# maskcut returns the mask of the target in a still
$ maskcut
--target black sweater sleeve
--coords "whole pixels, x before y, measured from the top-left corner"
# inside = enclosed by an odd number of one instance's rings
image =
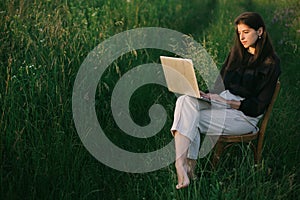
[[[272,66],[268,66],[272,68],[266,76],[261,84],[261,86],[256,89],[257,95],[255,96],[251,96],[241,101],[241,104],[239,110],[241,110],[245,115],[253,117],[256,117],[264,113],[265,110],[269,104],[272,98],[276,85],[278,78],[280,74],[281,73],[279,64],[279,60],[277,60],[277,62]]]
[[[219,93],[225,90],[229,90],[233,94],[238,95],[244,98],[241,102],[239,109],[241,111],[247,116],[256,117],[264,113],[265,110],[269,104],[273,95],[279,75],[281,74],[280,61],[278,57],[276,55],[272,58],[273,62],[266,64],[262,63],[260,66],[254,67],[244,67],[242,66],[227,70],[225,68],[228,62],[228,56],[221,69],[220,74],[215,83],[214,90],[213,88],[212,93]]]

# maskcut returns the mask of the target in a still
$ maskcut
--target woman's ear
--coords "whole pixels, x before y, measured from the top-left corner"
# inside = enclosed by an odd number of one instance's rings
[[[259,37],[263,35],[263,30],[264,32],[263,27],[260,27],[257,31],[257,33]]]

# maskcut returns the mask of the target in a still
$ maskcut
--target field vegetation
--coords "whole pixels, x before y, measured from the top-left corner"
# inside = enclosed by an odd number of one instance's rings
[[[257,200],[282,199],[298,199],[300,192],[300,127],[299,112],[300,74],[298,69],[300,61],[300,4],[298,0],[246,0],[242,1],[216,0],[171,0],[92,0],[88,1],[74,0],[47,0],[43,1],[3,0],[0,4],[0,105],[0,164],[0,199],[167,199],[253,199]],[[86,56],[99,44],[114,35],[130,29],[145,27],[161,27],[179,31],[192,37],[202,45],[220,68],[227,55],[233,38],[234,27],[232,23],[235,17],[244,11],[255,11],[261,13],[266,23],[277,52],[281,59],[282,74],[280,79],[282,87],[271,117],[266,135],[261,166],[257,167],[253,161],[253,155],[247,146],[241,145],[227,152],[215,171],[210,166],[210,154],[197,163],[198,180],[192,183],[189,188],[179,191],[175,190],[176,176],[173,164],[153,172],[138,174],[117,171],[99,162],[84,147],[75,128],[72,112],[72,99],[73,85],[78,71]],[[168,115],[164,128],[154,137],[147,139],[138,139],[131,137],[119,130],[112,117],[110,106],[111,94],[120,77],[132,68],[145,63],[159,63],[159,55],[166,52],[154,49],[142,49],[130,52],[117,59],[105,72],[99,83],[96,98],[96,107],[98,119],[108,137],[117,145],[130,151],[141,152],[152,151],[163,146],[173,138],[169,133],[176,96],[168,92],[166,88],[155,85],[146,85],[140,88],[133,94],[131,104],[132,119],[139,125],[149,124],[148,109],[154,102],[163,105]]]

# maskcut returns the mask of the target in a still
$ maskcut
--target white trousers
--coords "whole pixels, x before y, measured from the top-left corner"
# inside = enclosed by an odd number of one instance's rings
[[[199,151],[200,145],[200,135],[201,133],[210,135],[219,134],[225,135],[244,134],[258,131],[258,127],[256,126],[261,116],[255,118],[244,115],[241,111],[234,109],[230,109],[211,104],[193,97],[183,95],[178,98],[176,104],[174,115],[174,120],[171,129],[172,134],[176,131],[187,137],[191,142],[188,151],[188,158],[193,159],[197,159]],[[228,91],[225,91],[220,94],[223,98],[233,100],[237,100],[242,99],[239,97],[232,94]]]

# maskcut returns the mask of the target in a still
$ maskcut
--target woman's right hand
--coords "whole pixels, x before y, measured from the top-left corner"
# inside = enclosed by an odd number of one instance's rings
[[[209,92],[208,94],[200,90],[200,95],[204,97],[205,98],[209,98]]]

